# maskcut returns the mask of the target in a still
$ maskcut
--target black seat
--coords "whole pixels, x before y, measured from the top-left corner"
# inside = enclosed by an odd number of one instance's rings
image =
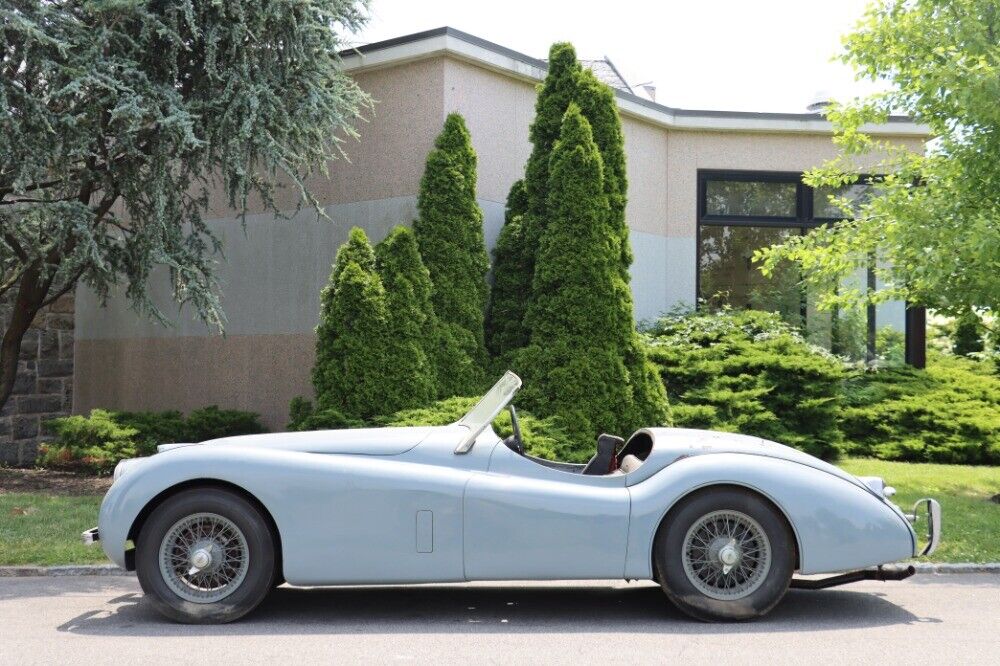
[[[613,461],[618,450],[624,443],[624,439],[620,437],[608,434],[602,434],[598,437],[597,444],[597,451],[596,455],[592,457],[583,470],[581,474],[594,475],[604,475],[610,473]]]

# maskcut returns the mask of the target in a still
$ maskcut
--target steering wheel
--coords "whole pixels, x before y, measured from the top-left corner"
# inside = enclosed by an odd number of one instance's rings
[[[525,456],[525,449],[521,431],[516,411],[514,404],[509,404],[508,409],[511,419],[513,434],[504,440],[506,446],[519,455]]]

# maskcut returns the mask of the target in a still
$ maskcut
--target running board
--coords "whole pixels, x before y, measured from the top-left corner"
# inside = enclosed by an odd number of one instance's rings
[[[821,579],[801,579],[795,578],[790,582],[790,587],[795,589],[818,590],[866,580],[889,581],[899,581],[908,578],[916,573],[915,567],[911,565],[904,568],[895,568],[887,569],[880,567],[873,569],[867,569],[849,572]]]

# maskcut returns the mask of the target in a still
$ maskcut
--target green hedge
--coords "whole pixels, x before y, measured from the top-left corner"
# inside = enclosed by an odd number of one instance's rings
[[[926,370],[903,367],[856,373],[845,384],[841,426],[849,443],[847,450],[852,455],[871,456],[887,460],[895,460],[969,464],[1000,464],[1000,378],[993,374],[991,364],[931,351]]]
[[[738,432],[778,441],[826,459],[837,458],[843,439],[838,424],[840,392],[845,370],[838,359],[806,343],[794,328],[781,321],[780,316],[764,312],[724,310],[720,312],[675,312],[663,317],[648,329],[648,356],[658,367],[668,393],[676,426]]]
[[[111,471],[120,459],[154,454],[156,446],[163,443],[196,442],[231,436],[266,432],[256,413],[226,409],[211,406],[193,411],[186,417],[178,411],[150,412],[115,412],[98,409],[92,410],[89,416],[77,415],[52,419],[45,424],[53,440],[42,445],[37,462],[38,466],[102,473]]]

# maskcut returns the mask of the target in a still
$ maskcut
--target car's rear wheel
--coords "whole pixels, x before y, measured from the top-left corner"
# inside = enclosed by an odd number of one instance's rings
[[[654,558],[659,581],[667,596],[679,609],[696,618],[707,621],[736,621],[752,619],[765,615],[781,600],[788,588],[794,569],[796,558],[794,537],[783,516],[768,500],[752,492],[732,486],[702,490],[686,498],[667,515],[656,536]]]
[[[156,609],[168,618],[184,623],[222,623],[236,620],[255,608],[272,588],[275,577],[275,557],[274,542],[266,519],[254,505],[236,493],[216,488],[185,490],[165,500],[146,520],[136,542],[136,571],[141,586]]]

